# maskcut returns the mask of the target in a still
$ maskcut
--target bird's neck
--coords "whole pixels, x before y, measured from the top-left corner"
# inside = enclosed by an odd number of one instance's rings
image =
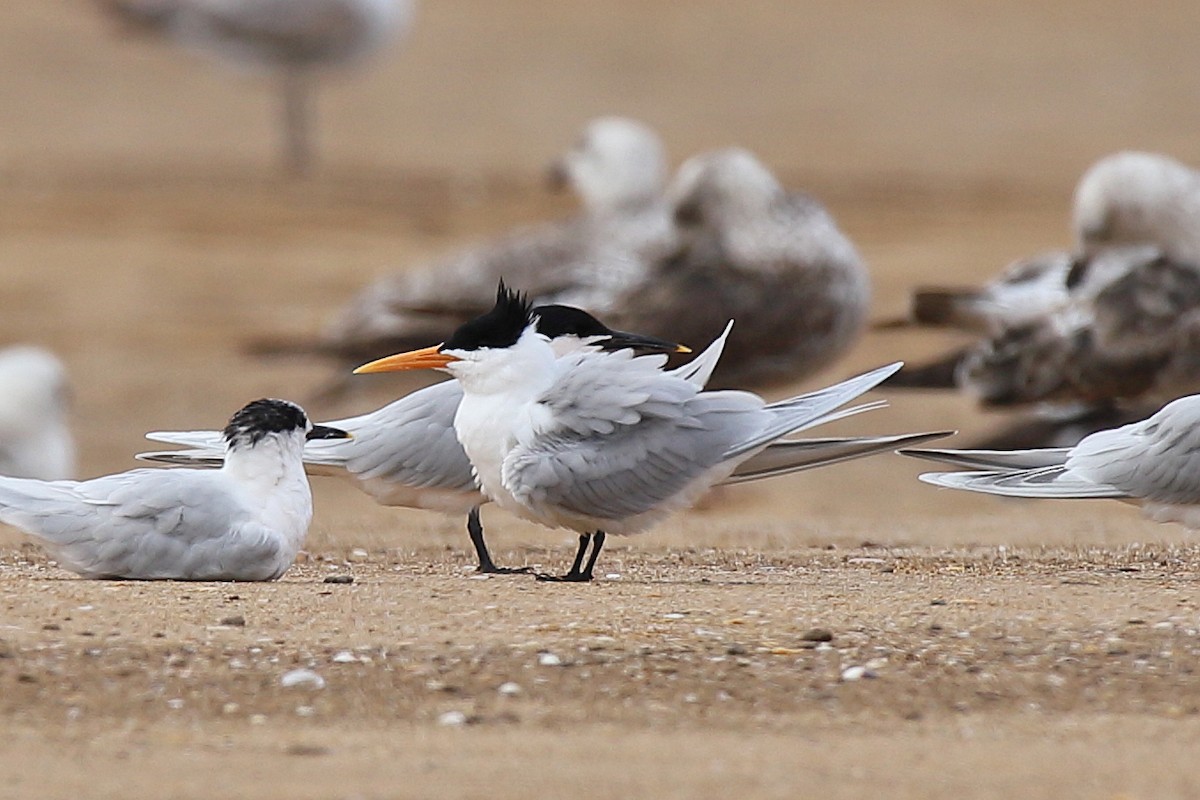
[[[247,447],[232,447],[227,451],[223,469],[250,490],[264,494],[274,491],[280,486],[298,484],[306,481],[299,444],[289,440],[271,438]]]

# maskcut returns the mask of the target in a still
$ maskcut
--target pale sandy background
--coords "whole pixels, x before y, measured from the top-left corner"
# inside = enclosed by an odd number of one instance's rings
[[[309,560],[276,586],[144,586],[82,582],[54,569],[16,533],[0,533],[0,707],[10,733],[0,739],[0,795],[360,797],[411,796],[828,796],[1190,796],[1200,791],[1190,764],[1200,740],[1195,582],[1200,555],[1182,530],[1151,525],[1120,504],[1030,505],[938,493],[915,482],[916,467],[892,456],[728,492],[638,540],[613,542],[601,565],[622,578],[586,587],[545,587],[520,578],[470,581],[461,521],[376,507],[350,487],[319,480]],[[0,3],[0,340],[41,342],[60,352],[72,372],[83,475],[129,468],[148,428],[217,427],[248,398],[269,394],[308,400],[329,374],[320,363],[254,361],[238,348],[255,335],[310,335],[366,280],[497,230],[571,211],[570,202],[544,194],[540,170],[592,114],[636,115],[659,128],[676,162],[703,148],[738,143],[757,151],[787,182],[823,197],[870,262],[879,318],[902,309],[905,288],[922,281],[972,282],[1024,254],[1069,243],[1068,206],[1074,179],[1096,157],[1123,147],[1158,150],[1200,164],[1200,7],[1193,3],[860,3],[435,0],[422,4],[411,40],[361,74],[336,76],[320,95],[322,163],[312,181],[287,182],[275,171],[273,94],[264,79],[116,33],[84,2]],[[885,432],[950,427],[976,433],[993,424],[963,399],[907,396],[843,429]],[[498,556],[557,568],[573,550],[570,535],[534,529],[491,511],[486,518]],[[896,358],[928,356],[950,342],[932,336],[869,336],[827,379]],[[410,385],[368,380],[342,402],[309,404],[316,417],[373,408]],[[315,666],[330,685],[302,698],[279,689],[277,676],[292,664]],[[840,667],[883,657],[878,680],[840,684]],[[833,651],[803,650],[799,635],[816,624],[834,631]],[[463,710],[476,725],[447,730],[435,723],[444,710]],[[326,570],[354,572],[353,587],[320,584]],[[563,654],[568,668],[537,667],[539,649]],[[500,699],[495,688],[512,678],[523,694]],[[331,663],[346,648],[371,662]],[[245,628],[218,624],[241,613]]]

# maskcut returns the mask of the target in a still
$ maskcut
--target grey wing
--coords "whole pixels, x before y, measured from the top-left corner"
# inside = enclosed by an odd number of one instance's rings
[[[755,396],[732,392],[710,392],[696,395],[674,407],[674,412],[650,412],[633,422],[615,422],[608,431],[581,431],[578,424],[527,447],[517,447],[505,462],[502,475],[506,486],[520,500],[532,508],[548,505],[586,518],[622,519],[670,506],[673,499],[684,506],[694,493],[723,478],[724,455],[736,442],[756,433],[767,421]]]
[[[1172,504],[1190,504],[1200,502],[1200,396],[1194,395],[1174,401],[1146,420],[1088,436],[1075,447],[1066,463],[1068,468],[1096,482],[1115,486],[1131,496]]]
[[[65,481],[48,483],[10,479],[0,480],[0,519],[46,540],[65,566],[88,576],[101,577],[159,578],[164,577],[205,577],[205,570],[218,565],[231,531],[244,521],[245,514],[219,486],[217,473],[182,470],[137,470],[79,483]],[[279,550],[276,540],[265,531],[258,542],[239,542],[255,559],[270,560]]]
[[[740,464],[723,484],[736,484],[830,465],[929,441],[951,435],[952,430],[924,433],[877,436],[820,438],[776,441],[763,450]]]
[[[998,450],[964,450],[931,448],[927,449],[911,449],[905,448],[898,451],[903,455],[970,469],[983,470],[1024,470],[1064,465],[1072,448],[1044,448],[1006,451]]]
[[[1096,483],[1068,470],[1061,465],[1032,470],[975,471],[944,473],[926,473],[918,476],[921,481],[938,487],[964,490],[1001,496],[1052,499],[1080,499],[1121,498],[1129,495],[1117,487]]]
[[[378,410],[356,417],[324,423],[348,431],[354,438],[342,440],[312,440],[305,445],[305,460],[320,458],[327,462],[336,459],[362,480],[377,480],[414,487],[474,491],[475,485],[471,464],[457,439],[453,422],[463,393],[457,381],[450,380],[416,391]]]

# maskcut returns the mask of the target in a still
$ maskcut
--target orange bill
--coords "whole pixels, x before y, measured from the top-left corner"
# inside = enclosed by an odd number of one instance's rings
[[[454,362],[462,359],[439,351],[440,345],[433,346],[390,356],[367,363],[353,370],[354,374],[374,373],[420,369],[433,369],[442,368]]]

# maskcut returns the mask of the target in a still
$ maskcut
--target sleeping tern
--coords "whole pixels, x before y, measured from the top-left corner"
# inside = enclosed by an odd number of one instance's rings
[[[0,520],[35,536],[65,568],[90,578],[264,581],[277,579],[289,568],[302,544],[312,517],[312,498],[300,456],[306,439],[348,437],[345,431],[310,424],[301,407],[286,401],[265,399],[252,402],[234,414],[224,432],[226,447],[222,469],[140,469],[80,482],[0,478]]]
[[[502,568],[494,564],[485,542],[478,506],[486,500],[477,489],[470,462],[454,434],[453,420],[463,393],[457,381],[450,380],[414,392],[381,408],[362,415],[326,422],[327,426],[348,431],[353,437],[339,440],[314,440],[306,443],[303,456],[308,474],[348,477],[382,505],[417,508],[468,515],[467,528],[478,559],[479,573],[528,572],[528,568]],[[550,305],[537,308],[538,328],[559,355],[584,349],[609,350],[628,348],[661,352],[688,352],[686,347],[652,337],[613,330],[582,310],[566,306]],[[142,453],[137,456],[144,460],[196,466],[218,466],[223,460],[222,436],[218,431],[148,432],[148,439],[192,448],[187,450]],[[700,356],[676,370],[675,374],[702,387],[714,368],[729,329]]]
[[[1144,514],[1155,521],[1180,523],[1191,530],[1200,529],[1200,394],[1176,399],[1145,420],[1088,435],[1073,447],[1007,451],[983,450],[939,450],[903,449],[901,453],[966,468],[970,471],[921,474],[920,479],[935,486],[1012,497],[1078,499],[1112,498],[1140,504]]]
[[[666,357],[661,355],[636,357],[632,352],[577,352],[557,358],[549,339],[537,329],[537,313],[524,297],[501,286],[492,311],[461,326],[444,344],[391,356],[360,367],[356,373],[437,368],[454,376],[464,393],[454,418],[455,432],[474,469],[482,493],[517,516],[552,527],[571,528],[580,534],[575,562],[563,577],[538,576],[559,581],[590,581],[607,533],[637,534],[670,513],[691,506],[706,489],[727,479],[751,479],[798,470],[887,449],[861,446],[850,454],[843,442],[836,458],[814,459],[810,442],[791,442],[795,449],[779,450],[769,458],[770,463],[737,476],[739,466],[747,466],[774,443],[788,449],[789,442],[780,440],[788,435],[839,415],[836,409],[869,390],[900,368],[893,364],[816,392],[767,405],[758,395],[737,391],[703,392],[696,384],[661,370]],[[883,438],[922,441],[945,433]],[[798,456],[791,464],[786,455],[794,451]]]

